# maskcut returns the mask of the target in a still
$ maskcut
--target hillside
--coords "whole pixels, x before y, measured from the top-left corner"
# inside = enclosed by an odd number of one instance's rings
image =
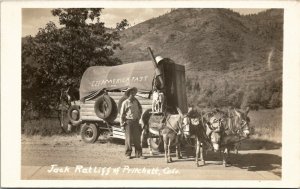
[[[149,45],[154,51],[154,54],[173,59],[177,63],[185,65],[188,85],[189,97],[189,101],[205,106],[210,105],[214,106],[222,104],[224,105],[228,104],[228,99],[233,94],[235,103],[229,103],[229,105],[238,106],[249,103],[249,93],[254,93],[257,98],[262,98],[261,95],[265,95],[265,102],[255,102],[263,106],[268,107],[273,96],[276,92],[276,104],[281,104],[282,64],[283,26],[283,10],[277,9],[272,9],[253,15],[242,16],[228,9],[175,9],[169,13],[146,21],[123,31],[121,42],[124,50],[116,52],[116,57],[120,58],[124,63],[150,59],[146,49]],[[258,94],[261,88],[276,88],[275,92],[273,91],[268,94]],[[230,91],[225,91],[229,95],[224,95],[224,85]],[[214,102],[209,104],[208,101]]]
[[[243,16],[229,9],[172,9],[172,11],[158,17],[151,19],[122,31],[120,43],[123,49],[115,52],[115,57],[121,59],[123,63],[127,63],[145,60],[150,60],[146,47],[151,47],[155,55],[159,55],[163,57],[170,58],[179,64],[185,65],[186,71],[186,83],[189,105],[195,105],[199,107],[233,106],[238,107],[243,107],[249,105],[253,107],[268,108],[272,108],[281,107],[282,97],[282,69],[283,65],[282,61],[283,51],[283,9],[271,9],[256,14]],[[22,51],[22,65],[29,64],[34,67],[39,67],[35,60],[30,56]],[[22,38],[22,50],[29,39],[29,36]],[[93,63],[101,65],[101,56],[98,61]]]

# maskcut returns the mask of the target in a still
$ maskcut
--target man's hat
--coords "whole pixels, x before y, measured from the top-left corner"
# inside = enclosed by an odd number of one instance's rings
[[[193,118],[199,117],[197,110],[191,107],[188,108],[187,116]]]
[[[160,56],[159,57],[158,55],[155,59],[157,64],[164,58]]]
[[[136,94],[137,92],[138,91],[136,87],[131,87],[127,89],[125,93],[126,96],[129,96],[129,93],[133,90]]]

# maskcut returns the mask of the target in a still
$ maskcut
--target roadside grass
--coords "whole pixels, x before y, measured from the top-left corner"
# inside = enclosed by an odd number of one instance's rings
[[[64,134],[64,130],[60,127],[60,123],[59,120],[51,118],[42,118],[40,119],[24,121],[23,127],[22,129],[22,133],[28,136],[36,135],[45,136],[61,135]]]
[[[63,127],[60,126],[60,122],[58,118],[40,118],[40,119],[24,121],[22,125],[22,134],[26,135],[27,136],[36,136],[34,135],[43,136],[47,136],[62,135],[66,135],[64,136],[70,135],[79,134],[78,127],[73,127],[71,132],[68,132],[67,129],[68,122],[67,117],[63,122]]]
[[[276,109],[272,109],[253,111],[249,112],[250,122],[251,127],[254,128],[254,133],[251,138],[265,140],[280,143],[282,142],[282,108],[278,108]]]

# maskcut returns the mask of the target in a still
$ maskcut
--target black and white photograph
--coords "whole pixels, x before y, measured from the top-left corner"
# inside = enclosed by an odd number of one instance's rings
[[[284,129],[296,128],[295,133],[300,131],[294,125],[299,108],[286,108],[294,98],[295,104],[300,102],[295,97],[299,92],[294,93],[290,90],[294,85],[298,91],[297,76],[284,72],[290,64],[286,61],[286,26],[291,24],[284,18],[289,14],[284,6],[239,7],[233,6],[216,7],[186,6],[174,4],[167,7],[158,5],[146,7],[114,6],[97,3],[77,6],[69,2],[60,6],[56,1],[55,6],[22,6],[18,9],[20,14],[17,58],[18,96],[18,107],[13,107],[17,112],[18,125],[14,125],[18,142],[18,171],[17,176],[20,181],[29,183],[37,181],[59,181],[71,183],[76,180],[108,181],[171,181],[196,182],[217,181],[282,182],[289,169],[284,165],[285,157],[293,154],[285,154],[286,144],[293,148],[299,143],[299,139],[292,140]],[[299,148],[295,153],[295,166],[299,164]],[[8,102],[1,97],[1,113]],[[1,129],[9,126],[7,122],[1,122]],[[4,84],[1,91],[7,89],[9,85]],[[7,35],[8,30],[0,30]]]

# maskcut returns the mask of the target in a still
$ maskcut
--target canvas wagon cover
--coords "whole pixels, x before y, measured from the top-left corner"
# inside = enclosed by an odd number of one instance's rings
[[[115,66],[97,66],[89,67],[84,73],[81,80],[80,87],[80,99],[87,98],[93,96],[97,93],[103,89],[112,90],[117,89],[121,89],[119,90],[125,89],[129,87],[137,87],[139,91],[147,92],[152,90],[152,85],[153,79],[155,75],[155,69],[152,61],[143,61],[139,62],[131,63]]]

